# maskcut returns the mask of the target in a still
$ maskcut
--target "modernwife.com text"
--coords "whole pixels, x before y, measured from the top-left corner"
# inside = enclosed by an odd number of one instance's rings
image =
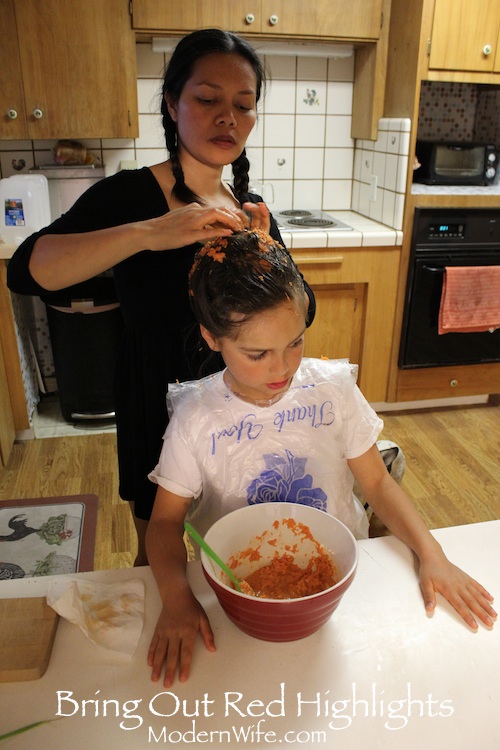
[[[376,683],[360,686],[355,683],[342,695],[335,695],[330,691],[317,692],[305,690],[288,694],[284,683],[280,683],[273,699],[264,701],[237,691],[227,691],[219,695],[205,693],[199,697],[181,698],[173,691],[162,691],[147,699],[137,698],[122,700],[103,695],[98,689],[92,697],[82,697],[71,691],[57,690],[55,717],[84,717],[89,722],[96,720],[115,723],[123,732],[138,732],[144,739],[144,731],[150,743],[187,744],[272,744],[276,743],[317,744],[326,743],[333,733],[347,731],[355,724],[369,719],[378,722],[388,732],[396,732],[421,719],[449,719],[454,713],[453,700],[436,697],[432,692],[415,695],[409,682],[397,696],[379,688]],[[299,728],[292,731],[280,731],[286,724],[290,728],[291,721]]]

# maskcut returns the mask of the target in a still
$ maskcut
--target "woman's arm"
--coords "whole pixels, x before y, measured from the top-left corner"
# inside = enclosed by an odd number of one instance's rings
[[[65,288],[94,277],[143,250],[162,251],[186,246],[198,242],[202,243],[217,236],[226,236],[243,228],[243,222],[237,212],[222,208],[206,208],[194,203],[168,212],[162,216],[112,227],[77,234],[44,234],[35,241],[29,264],[29,270],[37,284],[49,291]]]
[[[163,605],[148,652],[148,664],[152,669],[152,681],[160,679],[162,668],[165,667],[164,686],[169,687],[173,682],[178,669],[180,682],[188,680],[195,642],[199,631],[208,651],[215,651],[214,638],[208,619],[203,609],[194,596],[187,580],[186,570],[187,562],[186,548],[183,540],[184,528],[184,520],[192,498],[185,498],[178,496],[159,486],[146,536],[146,545],[148,560],[156,580]]]
[[[480,584],[450,562],[446,557],[441,547],[431,534],[410,499],[402,489],[391,477],[384,464],[375,444],[369,451],[357,458],[348,460],[348,464],[368,503],[386,527],[415,553],[419,561],[419,576],[422,593],[427,611],[432,613],[436,604],[436,592],[441,593],[452,605],[472,629],[478,628],[476,617],[490,628],[497,613],[491,606],[493,598]]]

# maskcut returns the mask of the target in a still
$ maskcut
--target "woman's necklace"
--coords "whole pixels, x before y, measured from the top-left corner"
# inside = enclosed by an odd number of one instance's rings
[[[270,407],[281,399],[286,391],[279,392],[276,395],[269,399],[257,399],[246,395],[236,390],[233,385],[232,380],[232,375],[227,370],[224,376],[224,382],[234,396],[248,403],[262,407]]]

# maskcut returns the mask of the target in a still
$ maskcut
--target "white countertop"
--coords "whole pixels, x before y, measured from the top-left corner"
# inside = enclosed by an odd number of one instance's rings
[[[472,633],[449,605],[440,599],[433,618],[425,614],[411,554],[399,541],[391,537],[360,542],[360,563],[354,582],[330,620],[319,632],[303,640],[287,643],[267,643],[242,634],[224,615],[196,562],[189,566],[193,588],[210,617],[218,650],[210,655],[198,641],[190,681],[164,689],[161,683],[151,683],[145,657],[160,604],[149,567],[79,574],[80,578],[111,582],[140,576],[146,583],[146,619],[136,655],[127,663],[92,645],[76,626],[60,620],[49,668],[39,681],[0,685],[0,726],[4,732],[38,720],[57,718],[59,702],[62,718],[7,741],[5,750],[69,750],[137,750],[158,744],[150,733],[162,738],[159,745],[222,748],[266,748],[275,743],[293,747],[381,750],[449,750],[481,746],[485,750],[497,750],[500,745],[498,698],[500,691],[500,622],[490,631],[480,625],[478,632]],[[500,520],[434,531],[449,557],[485,585],[498,598],[498,571],[500,567]],[[44,594],[47,578],[0,581],[0,597],[33,596]],[[236,732],[249,732],[246,742],[235,740]],[[102,700],[108,700],[107,716],[102,715]],[[84,714],[83,701],[96,701],[100,704],[88,703]]]
[[[472,195],[491,196],[496,195],[500,196],[500,185],[481,186],[465,185],[429,185],[421,183],[413,183],[411,189],[411,194],[434,195],[432,194],[443,195]]]
[[[352,230],[317,230],[294,232],[280,231],[287,249],[333,247],[400,246],[404,238],[402,232],[382,224],[353,211],[329,211],[324,212],[352,227]]]

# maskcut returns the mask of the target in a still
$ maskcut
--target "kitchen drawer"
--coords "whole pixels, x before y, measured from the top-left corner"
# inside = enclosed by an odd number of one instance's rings
[[[475,395],[500,393],[500,363],[485,364],[400,370],[398,374],[397,389],[397,402],[455,397],[465,397]]]

